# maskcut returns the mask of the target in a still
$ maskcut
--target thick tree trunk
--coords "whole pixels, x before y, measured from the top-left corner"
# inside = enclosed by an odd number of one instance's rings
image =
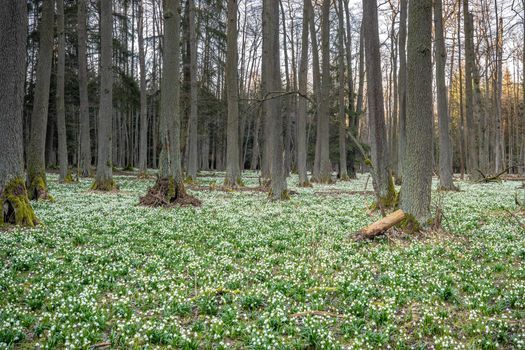
[[[197,38],[196,15],[196,10],[194,0],[188,0],[189,12],[189,56],[190,92],[190,111],[188,123],[188,158],[187,175],[191,180],[195,180],[197,176],[198,164],[198,96],[197,73]]]
[[[79,96],[80,106],[79,104],[80,138],[80,167],[82,168],[77,170],[85,177],[90,175],[92,158],[91,153],[90,128],[89,103],[88,98],[87,58],[87,27],[86,29],[87,5],[86,0],[78,0],[78,64]]]
[[[97,168],[95,181],[92,187],[94,190],[107,191],[111,191],[117,187],[113,179],[112,169],[113,165],[112,161],[113,105],[113,65],[112,61],[113,47],[113,39],[112,35],[113,23],[112,0],[101,0],[100,31],[101,42],[100,71],[101,78],[100,87],[100,91],[98,137],[98,147]]]
[[[432,177],[432,137],[433,131],[432,92],[432,0],[411,0],[409,14],[407,55],[407,104],[406,127],[406,149],[418,151],[405,152],[403,164],[403,179],[401,204],[404,212],[412,216],[420,223],[426,223],[430,216],[431,187]]]
[[[267,140],[272,143],[271,166],[271,186],[270,197],[275,200],[288,199],[288,193],[284,167],[283,122],[281,108],[281,98],[275,95],[275,93],[281,91],[281,85],[279,43],[279,11],[278,0],[263,0],[263,46],[267,48],[267,55],[263,57],[263,61],[266,68],[262,78],[268,91],[274,93],[274,98],[266,101],[266,106],[265,111],[267,120],[271,122],[271,139]]]
[[[308,76],[308,56],[309,44],[308,40],[309,22],[309,14],[308,12],[310,8],[307,3],[312,0],[305,0],[303,8],[302,39],[301,37],[301,53],[299,69],[299,91],[300,95],[297,105],[297,167],[299,179],[299,186],[304,187],[310,186],[307,173],[307,143],[306,134],[307,112],[307,101],[306,96],[308,92],[307,90]]]
[[[348,92],[348,113],[350,120],[349,124],[350,132],[352,133],[355,139],[357,139],[357,134],[359,123],[359,114],[357,111],[356,106],[354,86],[353,68],[352,59],[352,41],[351,20],[348,0],[344,0],[344,7],[346,22],[346,54],[348,77],[347,76]],[[349,167],[349,177],[354,178],[356,177],[356,159],[358,154],[357,147],[352,147],[349,153],[349,159],[347,160]]]
[[[46,181],[45,164],[45,151],[49,101],[50,81],[51,74],[54,32],[54,10],[55,0],[50,0],[43,3],[42,16],[41,22],[39,27],[40,35],[39,53],[37,67],[35,92],[33,104],[33,109],[31,117],[31,133],[30,142],[27,155],[27,162],[28,177],[27,181],[29,199],[45,199],[49,198]]]
[[[139,0],[138,7],[138,41],[139,55],[140,77],[140,135],[139,158],[139,173],[141,176],[145,176],[147,172],[147,149],[148,121],[147,109],[148,111],[147,100],[146,71],[144,40],[144,27],[143,23],[144,19],[144,0]]]
[[[6,224],[11,224],[33,226],[38,222],[29,201],[25,185],[23,151],[23,109],[26,62],[27,26],[27,5],[25,1],[0,0],[0,47],[4,48],[0,52],[0,80],[2,84],[0,88],[0,125],[2,125],[2,136],[0,142],[0,227]]]
[[[61,0],[57,0],[57,25],[58,47],[57,74],[56,112],[57,118],[58,153],[59,167],[59,181],[64,182],[68,182],[72,181],[72,177],[68,173],[68,161],[67,140],[67,136],[65,116],[64,86],[65,66],[65,43],[64,20],[64,2]]]
[[[440,183],[439,187],[443,190],[457,190],[453,183],[452,158],[453,153],[450,135],[450,120],[448,112],[447,89],[445,79],[446,57],[446,51],[444,39],[442,11],[442,0],[434,0],[434,14],[435,36],[435,52],[436,72],[437,102],[439,129],[439,169]]]
[[[228,0],[227,44],[226,77],[226,89],[228,109],[227,126],[227,163],[226,176],[224,182],[226,186],[235,187],[242,184],[239,160],[240,156],[239,145],[239,119],[238,96],[238,55],[237,40],[238,36],[237,21],[237,0]]]
[[[366,18],[364,24],[365,46],[365,51],[367,67],[366,71],[367,81],[369,125],[371,140],[371,144],[372,166],[375,174],[373,183],[376,191],[379,195],[381,203],[378,203],[379,206],[391,206],[395,195],[389,165],[389,158],[386,140],[386,136],[384,110],[380,49],[378,26],[377,0],[363,0],[363,17]]]

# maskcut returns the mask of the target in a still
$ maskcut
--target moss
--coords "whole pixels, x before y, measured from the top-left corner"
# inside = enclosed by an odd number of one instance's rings
[[[100,181],[99,180],[95,180],[91,187],[92,190],[97,191],[103,191],[107,192],[109,191],[118,190],[118,186],[112,178]]]
[[[71,171],[68,171],[67,175],[65,177],[61,182],[67,184],[75,183],[75,181],[72,175]]]
[[[343,174],[345,175],[340,176],[339,180],[342,181],[350,181],[351,179],[349,175],[347,174]]]
[[[324,176],[326,177],[321,177],[318,179],[318,183],[323,184],[333,184],[334,182],[331,177],[332,176]]]
[[[7,224],[14,224],[16,225],[33,227],[39,223],[29,201],[27,192],[24,180],[19,177],[8,182],[4,189],[0,194],[0,208],[2,208],[2,215],[0,215],[0,226]],[[7,212],[4,212],[4,208],[8,208]]]
[[[231,181],[227,178],[224,179],[224,183],[223,184],[225,187],[232,188],[244,187],[245,185],[240,176],[236,178],[234,182]]]
[[[277,198],[274,196],[272,191],[270,188],[270,190],[268,193],[268,197],[272,200],[288,200],[292,197],[290,197],[290,192],[287,190],[283,190]]]
[[[54,203],[54,198],[49,194],[45,178],[45,176],[40,174],[33,177],[30,182],[29,186],[27,189],[28,198],[36,200],[48,200]]]
[[[414,216],[410,214],[405,214],[405,218],[396,226],[398,227],[406,233],[411,234],[419,232],[421,230],[421,226],[420,224]]]

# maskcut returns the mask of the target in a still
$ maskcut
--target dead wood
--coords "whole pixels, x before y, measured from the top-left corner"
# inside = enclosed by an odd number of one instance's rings
[[[389,214],[383,218],[366,227],[362,229],[356,234],[355,239],[357,241],[365,240],[369,240],[374,238],[383,234],[390,228],[398,224],[405,218],[405,214],[403,210],[399,209]]]

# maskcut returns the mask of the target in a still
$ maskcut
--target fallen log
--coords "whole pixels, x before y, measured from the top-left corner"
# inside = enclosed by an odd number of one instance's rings
[[[394,226],[398,224],[405,218],[405,214],[403,210],[399,209],[389,214],[383,218],[364,228],[357,232],[355,239],[356,241],[373,239],[377,236],[384,234],[385,231]]]

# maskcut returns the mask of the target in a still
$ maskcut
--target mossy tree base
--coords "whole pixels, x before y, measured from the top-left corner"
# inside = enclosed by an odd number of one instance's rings
[[[441,184],[438,188],[438,191],[447,192],[458,192],[460,191],[459,187],[456,186],[452,184],[453,185],[447,186],[441,186]]]
[[[274,194],[271,189],[268,193],[268,197],[272,200],[290,200],[290,191],[286,190],[281,191],[280,194],[274,195]]]
[[[411,234],[417,233],[421,231],[421,225],[413,215],[405,213],[405,217],[403,219],[397,226],[400,230],[401,229],[404,233]]]
[[[233,189],[239,188],[245,186],[241,178],[239,177],[238,177],[234,180],[227,178],[225,178],[223,185],[225,187]]]
[[[9,224],[23,226],[33,227],[39,223],[29,201],[27,192],[24,180],[21,178],[16,178],[7,183],[4,189],[0,189],[0,207],[2,210],[2,215],[0,215],[0,227]]]
[[[114,180],[112,179],[108,179],[106,180],[95,180],[91,187],[91,190],[96,191],[98,191],[109,192],[118,190],[118,186]]]
[[[154,186],[149,189],[147,194],[140,198],[140,204],[149,207],[172,207],[176,205],[185,206],[191,206],[198,207],[202,205],[200,200],[188,194],[185,189],[183,183],[178,183],[171,177],[169,178],[158,178]]]
[[[350,181],[351,179],[351,178],[348,174],[344,174],[340,176],[339,175],[339,180],[342,181]]]
[[[72,174],[69,170],[68,172],[64,179],[59,181],[62,183],[65,184],[71,184],[76,182],[72,175]]]
[[[48,200],[54,203],[54,199],[49,193],[45,177],[41,175],[34,176],[29,182],[29,186],[27,189],[27,195],[30,200]]]

